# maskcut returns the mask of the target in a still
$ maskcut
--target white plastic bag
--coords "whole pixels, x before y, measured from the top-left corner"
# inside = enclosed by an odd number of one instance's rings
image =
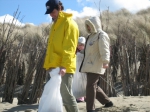
[[[77,58],[76,65],[77,65],[75,74],[74,75],[73,82],[72,86],[73,94],[74,95],[76,99],[81,97],[86,96],[86,90],[87,78],[86,73],[83,73],[79,72],[79,70],[81,63],[83,59],[83,54],[79,53],[77,53]]]
[[[60,92],[61,77],[62,76],[58,74],[60,69],[61,68],[57,68],[55,69],[54,69],[49,73],[51,77],[51,78],[46,84],[44,88],[44,90],[41,97],[39,105],[38,112],[63,112],[62,98]]]

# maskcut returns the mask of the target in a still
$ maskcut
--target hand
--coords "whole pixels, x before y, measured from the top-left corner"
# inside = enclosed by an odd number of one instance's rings
[[[110,66],[108,64],[104,63],[103,64],[103,68],[108,68]]]
[[[64,76],[66,73],[66,68],[62,67],[60,67],[59,75],[60,74],[62,76]]]

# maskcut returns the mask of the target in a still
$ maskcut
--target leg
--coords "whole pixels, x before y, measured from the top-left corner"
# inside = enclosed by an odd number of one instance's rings
[[[65,107],[67,112],[78,112],[78,109],[76,100],[74,96],[73,97],[72,88],[72,84],[73,74],[66,74],[62,77],[61,88],[60,89],[62,97],[63,103],[63,104]]]
[[[88,73],[87,74],[87,80],[86,95],[86,108],[88,111],[91,110],[95,110],[95,105],[94,102],[95,104],[96,93],[97,81],[98,83],[99,75],[98,74]]]
[[[94,105],[95,101],[95,97],[101,104],[106,104],[110,102],[109,98],[108,97],[104,92],[98,85],[97,87],[97,82],[98,84],[100,74],[91,73],[87,73],[87,80],[86,95],[86,106],[87,110],[95,110],[95,103]]]
[[[97,85],[97,89],[96,89],[96,98],[102,104],[104,105],[105,104],[105,107],[110,107],[113,106],[113,103],[110,100],[107,95],[104,92],[98,85],[101,83],[99,82],[99,84]],[[99,81],[100,81],[100,80]]]
[[[97,86],[96,97],[96,98],[100,103],[104,105],[105,104],[111,101],[109,99],[108,97],[104,92],[99,86]]]

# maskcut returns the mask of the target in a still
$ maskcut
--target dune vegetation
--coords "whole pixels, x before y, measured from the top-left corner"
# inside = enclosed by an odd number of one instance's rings
[[[104,90],[110,97],[114,97],[119,95],[132,96],[144,95],[145,96],[150,95],[150,44],[149,46],[150,38],[150,12],[149,14],[150,8],[140,11],[135,14],[131,13],[126,9],[122,9],[115,12],[111,12],[108,10],[101,12],[100,16],[103,30],[108,33],[111,41],[110,52],[111,50],[111,60],[110,65],[105,74],[105,75],[100,77],[100,85]],[[38,99],[41,95],[45,82],[45,70],[42,68],[47,44],[47,41],[51,24],[46,23],[36,26],[28,24],[24,26],[17,26],[12,23],[0,23],[0,93],[3,102],[7,102],[12,103],[14,97],[18,97],[18,104],[32,104],[38,101]],[[79,26],[80,36],[87,37],[87,32],[85,31],[84,22],[88,17],[82,18],[76,18],[75,20]],[[14,18],[18,18],[18,9],[14,14]]]

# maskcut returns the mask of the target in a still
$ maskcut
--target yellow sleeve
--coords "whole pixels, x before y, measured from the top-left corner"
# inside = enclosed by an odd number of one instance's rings
[[[64,33],[65,37],[64,35],[63,45],[63,49],[62,58],[61,65],[62,67],[67,68],[71,66],[72,67],[74,67],[76,62],[76,57],[75,59],[76,55],[75,54],[77,46],[79,34],[79,32],[77,24],[73,21],[66,21],[65,26],[65,31]]]

